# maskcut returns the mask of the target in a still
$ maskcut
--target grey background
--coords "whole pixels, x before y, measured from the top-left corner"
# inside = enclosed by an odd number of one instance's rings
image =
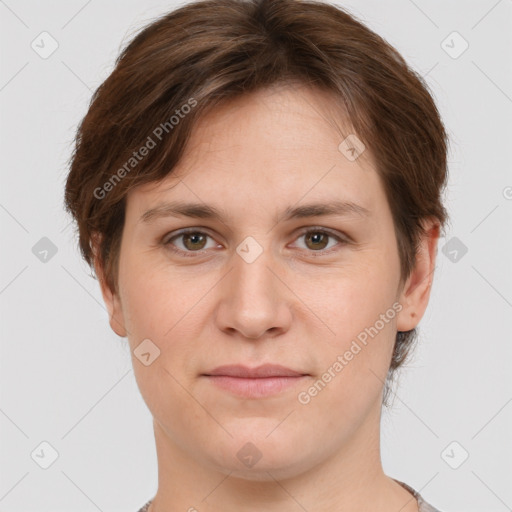
[[[126,340],[118,338],[110,329],[98,285],[79,256],[70,220],[63,211],[63,189],[74,130],[85,112],[92,92],[109,74],[119,50],[140,27],[179,4],[171,1],[22,1],[0,1],[0,55],[1,161],[0,220],[2,243],[0,273],[1,385],[0,408],[0,512],[134,511],[156,492],[157,472],[151,417],[136,387]],[[450,181],[446,196],[451,219],[446,238],[441,239],[438,263],[430,305],[420,325],[421,339],[414,358],[402,375],[392,410],[384,413],[382,450],[385,472],[412,485],[442,511],[499,511],[512,510],[512,383],[510,378],[512,291],[511,255],[512,175],[509,161],[512,106],[512,0],[488,0],[456,2],[416,0],[368,1],[338,2],[391,42],[429,83],[451,136]],[[48,469],[42,469],[30,456],[43,440],[51,444],[60,456]],[[42,46],[40,32],[47,31],[59,43],[56,51],[44,60],[31,46],[32,41]],[[445,53],[447,43],[454,53],[463,47],[451,33],[456,30],[470,45],[457,59]],[[465,453],[470,457],[457,469],[449,467]],[[41,261],[48,244],[47,237],[56,248]]]

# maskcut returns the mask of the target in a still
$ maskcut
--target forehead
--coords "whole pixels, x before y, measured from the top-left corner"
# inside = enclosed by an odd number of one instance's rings
[[[281,154],[296,153],[300,159],[301,148],[312,150],[317,149],[326,150],[337,149],[339,142],[348,135],[354,132],[341,106],[332,93],[310,87],[285,84],[259,90],[233,99],[217,107],[199,120],[193,131],[185,152],[184,161],[194,155],[198,156],[214,147],[217,150],[231,151],[236,147],[247,151],[257,149],[262,156],[278,158]],[[316,152],[311,152],[313,158]]]
[[[162,182],[143,185],[129,193],[128,208],[138,212],[167,198],[185,197],[196,202],[211,202],[212,197],[224,204],[265,211],[278,200],[288,207],[304,199],[318,201],[335,199],[359,202],[363,206],[377,202],[382,193],[380,181],[374,166],[374,160],[369,149],[365,149],[358,158],[347,158],[345,138],[352,141],[355,135],[333,96],[323,91],[304,87],[280,86],[244,95],[219,106],[200,119],[194,128],[180,162]]]

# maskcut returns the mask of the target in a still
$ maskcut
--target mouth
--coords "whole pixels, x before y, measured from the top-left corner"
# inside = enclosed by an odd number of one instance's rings
[[[253,368],[241,365],[227,365],[218,367],[206,373],[202,374],[202,377],[207,377],[208,381],[220,389],[245,398],[262,398],[278,394],[303,382],[310,374],[297,371],[280,365],[266,364],[261,366]]]

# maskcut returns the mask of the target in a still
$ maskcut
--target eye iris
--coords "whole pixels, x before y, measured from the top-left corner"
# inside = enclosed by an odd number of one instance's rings
[[[311,232],[306,235],[306,243],[309,247],[309,241],[313,242],[313,244],[318,244],[320,241],[321,247],[317,245],[309,248],[323,249],[327,244],[328,237],[329,236],[324,233],[318,232]]]
[[[187,249],[202,249],[204,246],[206,240],[205,236],[199,233],[188,233],[183,235],[184,244]],[[192,239],[192,245],[189,245],[187,242]],[[196,245],[199,240],[199,243],[203,242],[201,246]]]

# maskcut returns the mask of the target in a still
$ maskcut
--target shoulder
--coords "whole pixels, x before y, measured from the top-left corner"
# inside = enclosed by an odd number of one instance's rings
[[[153,500],[149,500],[138,512],[147,512],[152,501]]]
[[[419,512],[441,512],[436,508],[435,508],[424,500],[419,495],[418,501],[419,509],[418,507]]]
[[[418,503],[418,508],[419,512],[441,512],[436,508],[431,505],[423,499],[419,492],[414,489],[405,483],[395,479],[395,481],[411,493],[416,499]]]

